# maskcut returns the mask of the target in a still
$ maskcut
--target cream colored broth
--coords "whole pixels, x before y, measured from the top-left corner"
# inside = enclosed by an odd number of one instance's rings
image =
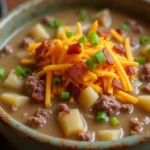
[[[68,104],[70,108],[74,108],[78,107],[81,109],[79,109],[81,113],[86,121],[88,126],[88,131],[95,131],[102,129],[109,129],[122,128],[124,133],[124,137],[129,135],[130,126],[129,128],[129,120],[133,117],[137,117],[141,121],[145,120],[147,118],[145,117],[150,117],[150,115],[135,106],[132,113],[131,114],[125,113],[118,114],[117,117],[121,124],[116,127],[110,125],[110,122],[102,123],[99,122],[94,119],[94,116],[90,111],[88,112],[84,110],[77,105],[79,104]],[[0,67],[5,68],[6,74],[8,74],[11,69],[16,67],[19,63],[19,60],[16,59],[16,53],[24,50],[19,47],[19,45],[24,37],[27,35],[28,31],[31,28],[25,28],[11,40],[10,40],[8,44],[12,46],[15,51],[13,54],[0,59]],[[51,108],[46,108],[52,110],[52,113],[44,126],[35,130],[37,130],[43,133],[53,136],[60,137],[64,137],[63,133],[57,119],[57,114],[56,110],[58,106],[61,101],[57,99],[53,99],[52,102],[52,106],[49,107]],[[7,112],[13,117],[20,122],[25,124],[27,120],[28,117],[34,115],[38,108],[45,108],[44,103],[39,103],[32,100],[29,105],[23,106],[24,107],[18,109],[16,112],[12,112],[10,107],[7,106],[0,102],[0,106],[2,106],[5,110]],[[54,14],[51,15],[55,17],[55,18],[59,20],[63,20],[66,24],[75,24],[79,19],[78,15],[76,13],[77,10],[67,10],[69,11],[58,12]],[[115,12],[112,11],[112,18],[113,16],[112,28],[119,28],[121,24],[125,22],[128,18],[129,17],[121,13]],[[1,86],[0,87],[0,94],[1,94],[7,91],[8,92],[16,92],[16,91],[4,88],[5,87]],[[144,23],[140,22],[144,27],[146,31],[146,34],[150,34],[147,27]],[[144,129],[145,131],[149,130],[150,126],[149,122],[148,124],[144,125]],[[95,15],[94,14],[95,10],[89,10],[89,16]],[[135,33],[129,31],[129,36],[137,36],[137,34],[133,34]],[[138,54],[140,50],[136,50],[136,55]],[[1,84],[2,85],[3,81],[4,80],[0,80]],[[28,115],[26,116],[23,114],[27,113]],[[66,101],[62,101],[66,103],[68,102]],[[32,24],[31,27],[33,26]]]

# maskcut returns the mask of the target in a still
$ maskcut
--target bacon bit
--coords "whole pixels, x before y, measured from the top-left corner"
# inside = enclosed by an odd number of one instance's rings
[[[131,66],[127,66],[129,67],[125,67],[127,68],[125,69],[127,74],[130,75],[136,74],[135,73],[135,71],[133,67]]]
[[[116,29],[117,33],[121,35],[122,37],[124,35],[124,31],[120,29]]]
[[[123,91],[124,90],[123,87],[120,82],[116,79],[114,79],[112,83],[113,87],[118,90],[122,90]]]
[[[102,37],[106,38],[110,36],[110,31],[108,29],[104,28],[99,28],[97,32],[98,35]]]
[[[81,61],[78,62],[74,64],[69,68],[66,70],[66,73],[69,75],[71,79],[77,81],[77,79],[81,77],[83,75],[88,72],[88,69],[85,64]]]
[[[70,45],[67,52],[69,55],[72,54],[80,54],[81,52],[81,47],[79,43],[74,44]]]
[[[123,47],[118,46],[120,45],[116,45],[112,48],[117,52],[123,54],[126,52],[126,49]]]
[[[82,90],[71,82],[70,83],[67,88],[67,89],[71,94],[73,96],[76,98],[78,98],[79,95],[81,91]]]
[[[108,64],[110,65],[114,65],[114,61],[107,51],[105,47],[103,50],[102,50],[106,58]]]
[[[38,65],[41,61],[45,60],[45,56],[44,56],[48,51],[49,47],[51,47],[51,42],[49,41],[47,42],[42,42],[40,46],[36,49],[35,58],[35,60],[37,65],[38,67]]]
[[[36,91],[34,90],[32,93],[32,97],[36,100],[40,102],[45,100],[45,93],[44,92]]]
[[[136,25],[133,27],[133,31],[138,34],[143,34],[144,32],[144,28],[140,25]]]

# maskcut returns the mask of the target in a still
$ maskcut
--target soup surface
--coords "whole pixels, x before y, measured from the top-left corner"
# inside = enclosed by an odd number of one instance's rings
[[[20,122],[32,128],[45,134],[57,137],[64,138],[89,141],[99,140],[103,141],[119,139],[130,135],[137,134],[148,131],[150,127],[150,97],[149,72],[150,64],[148,63],[150,56],[150,45],[148,45],[150,32],[149,32],[147,24],[138,19],[134,19],[126,14],[107,9],[99,11],[92,9],[75,9],[73,10],[67,10],[55,13],[45,17],[37,23],[32,24],[25,28],[9,41],[1,53],[0,64],[0,93],[1,97],[0,106],[13,117]],[[63,54],[57,56],[57,49],[55,49],[56,53],[47,60],[45,58],[45,53],[49,50],[44,46],[40,46],[42,41],[46,41],[49,47],[66,39],[77,37],[76,33],[76,22],[81,21],[84,37],[81,33],[79,43],[73,42],[71,49],[69,46],[70,51],[66,57],[70,62],[66,60],[60,60]],[[40,75],[40,79],[37,77],[45,66],[64,63],[69,64],[79,64],[73,68],[61,69],[55,69],[44,74]],[[77,56],[81,54],[81,48],[85,43],[87,47],[84,51],[85,55],[84,59]],[[107,48],[108,44],[115,55],[116,60]],[[118,60],[123,70],[122,72],[118,71]],[[102,49],[97,49],[96,46],[104,42]],[[35,58],[36,63],[31,61],[34,52],[36,54]],[[77,24],[77,32],[79,35],[80,24]],[[85,77],[84,70],[91,73]],[[96,26],[95,20],[98,20],[99,27]],[[51,83],[49,88],[50,92],[48,94],[47,86]],[[77,79],[84,76],[82,82]],[[99,50],[99,55],[93,56]],[[99,75],[94,71],[100,71]],[[13,93],[21,95],[10,95]],[[64,25],[69,27],[64,29]],[[130,87],[131,84],[131,88],[125,89],[126,87]],[[123,79],[127,76],[127,80]],[[51,103],[48,102],[50,98]],[[71,72],[70,70],[76,70]],[[49,39],[50,43],[47,42]],[[93,58],[88,60],[88,58]]]

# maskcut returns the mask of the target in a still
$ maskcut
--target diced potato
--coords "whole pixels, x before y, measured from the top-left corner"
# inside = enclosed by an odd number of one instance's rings
[[[5,93],[1,95],[0,100],[1,100],[6,104],[12,106],[20,107],[25,105],[26,104],[30,101],[30,98],[29,97],[18,94],[10,93]]]
[[[84,131],[84,123],[78,109],[72,109],[70,113],[69,114],[65,114],[62,112],[61,111],[58,115],[58,119],[62,127],[64,132],[67,137],[70,136],[77,135],[79,133]]]
[[[29,34],[37,41],[43,41],[48,39],[51,37],[49,35],[44,28],[39,22],[38,24],[37,24],[30,30]]]
[[[29,57],[27,51],[21,51],[16,53],[16,57],[20,60],[25,59]]]
[[[15,72],[14,68],[9,74],[7,78],[5,80],[3,84],[4,86],[10,88],[20,90],[22,90],[24,84],[24,80],[22,76],[18,76]]]
[[[147,51],[150,51],[150,44],[149,44],[147,45],[146,45],[142,51],[143,55],[145,55],[147,58],[148,59],[150,60],[150,53],[149,55],[150,52]]]
[[[150,113],[150,95],[140,95],[142,96],[138,96],[138,101],[137,105],[144,110],[149,113]]]
[[[121,129],[117,129],[113,130],[99,130],[97,133],[97,138],[102,141],[111,141],[115,140],[120,139],[121,135]]]
[[[111,25],[112,21],[112,17],[109,9],[105,9],[99,12],[95,15],[94,19],[98,20],[99,24],[107,28],[109,28]]]
[[[65,26],[62,26],[58,28],[56,34],[57,38],[61,38],[62,33],[65,32]],[[73,26],[66,26],[70,28],[72,32],[76,32],[76,26],[72,25]]]
[[[91,108],[99,97],[99,96],[92,87],[88,86],[90,87],[85,88],[80,94],[79,98],[79,102],[83,108],[85,108],[87,110]]]

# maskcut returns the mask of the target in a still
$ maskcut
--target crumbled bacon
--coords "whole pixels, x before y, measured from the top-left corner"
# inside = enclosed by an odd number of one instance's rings
[[[125,48],[118,45],[114,45],[116,46],[113,46],[113,49],[117,52],[123,54],[127,51],[126,50]]]
[[[32,92],[32,98],[36,99],[38,101],[44,101],[45,99],[45,93],[40,91],[36,91],[36,90]]]
[[[49,41],[47,42],[42,42],[42,44],[36,49],[35,60],[37,65],[40,65],[40,62],[44,60],[45,60],[45,56],[44,56],[48,51],[49,47],[51,47],[51,42]]]
[[[113,87],[118,90],[122,90],[123,92],[123,87],[120,82],[116,79],[114,79],[112,85],[113,83]]]
[[[69,55],[72,54],[80,54],[81,52],[81,47],[79,43],[74,44],[70,45],[67,52]]]
[[[102,37],[106,38],[110,36],[110,33],[108,29],[104,28],[99,28],[97,32],[100,37]]]
[[[122,36],[124,35],[124,31],[120,29],[116,29],[117,33]]]
[[[88,69],[85,64],[81,61],[78,62],[74,64],[66,70],[66,72],[70,77],[71,79],[75,81],[83,75],[88,72]]]
[[[71,94],[73,96],[77,98],[79,95],[81,91],[81,89],[71,82],[68,86],[67,89]]]
[[[125,70],[127,71],[125,72],[129,75],[131,75],[135,74],[135,71],[133,67],[131,66],[127,66]]]
[[[109,65],[113,65],[114,63],[114,61],[110,55],[107,51],[105,47],[103,50],[103,52],[106,58],[107,62]]]

